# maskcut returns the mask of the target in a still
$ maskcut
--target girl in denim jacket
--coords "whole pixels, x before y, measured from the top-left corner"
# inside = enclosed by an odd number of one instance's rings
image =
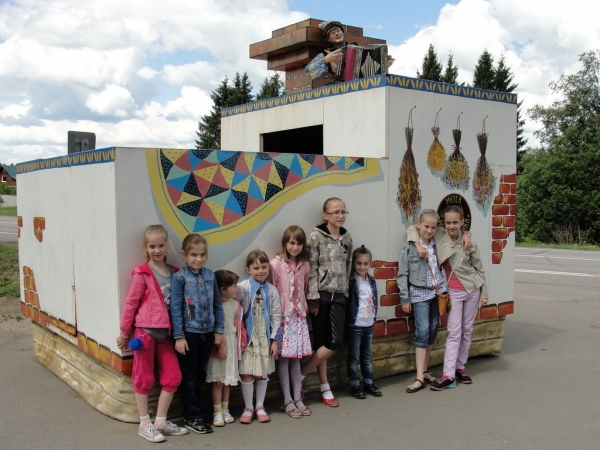
[[[439,319],[437,289],[441,293],[446,292],[446,282],[439,268],[435,244],[433,238],[437,229],[439,216],[434,209],[425,209],[420,212],[417,227],[421,245],[426,249],[428,254],[426,259],[421,259],[414,243],[408,243],[402,248],[399,259],[399,272],[397,278],[403,312],[408,314],[413,310],[415,321],[415,360],[417,372],[415,381],[405,391],[411,394],[425,388],[425,382],[431,382],[435,381],[428,370],[428,362],[437,333]]]
[[[183,240],[181,254],[185,262],[184,266],[173,278],[171,290],[171,311],[173,327],[173,335],[176,340],[175,348],[179,355],[179,361],[183,378],[181,395],[184,408],[184,422],[186,428],[199,434],[212,433],[212,427],[203,421],[200,393],[202,384],[205,380],[207,363],[211,353],[213,344],[220,345],[223,339],[224,329],[224,316],[221,295],[213,272],[204,267],[208,257],[207,243],[204,237],[198,234],[190,234]]]
[[[132,379],[140,420],[138,435],[151,442],[161,442],[165,440],[164,436],[188,434],[187,430],[167,421],[166,416],[174,394],[181,381],[181,374],[172,340],[169,335],[171,329],[168,308],[172,274],[178,270],[174,267],[166,264],[166,255],[169,247],[168,234],[163,225],[149,225],[144,232],[144,246],[147,262],[133,271],[131,284],[123,309],[119,335],[116,341],[119,348],[127,348],[130,338],[132,327],[135,327],[134,336],[142,343],[142,347],[134,352],[133,362]],[[161,391],[158,402],[155,424],[151,423],[148,407],[148,395],[155,382],[155,364],[159,368]]]

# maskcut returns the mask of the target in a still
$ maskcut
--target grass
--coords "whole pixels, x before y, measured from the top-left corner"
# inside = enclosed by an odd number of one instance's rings
[[[18,247],[15,245],[0,244],[0,297],[7,297],[16,298],[20,297],[19,261],[18,258]]]
[[[15,206],[13,207],[0,207],[0,216],[12,216],[16,217],[17,215],[17,207]]]
[[[538,248],[555,249],[578,250],[600,251],[600,246],[596,245],[587,245],[565,244],[549,244],[543,243],[529,239],[526,239],[522,242],[517,242],[516,245],[518,247],[527,247]]]

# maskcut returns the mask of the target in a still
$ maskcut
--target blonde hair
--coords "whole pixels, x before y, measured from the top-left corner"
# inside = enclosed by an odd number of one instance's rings
[[[436,222],[439,221],[439,215],[437,211],[433,209],[425,209],[420,211],[418,218],[418,221],[419,225],[422,221],[423,216],[430,216],[435,218]]]
[[[326,199],[323,205],[322,211],[323,213],[327,213],[327,210],[331,203],[335,201],[338,201],[340,202],[344,205],[344,209],[346,207],[345,202],[339,198],[337,197],[332,197],[327,199]],[[324,219],[323,220],[320,225],[328,222]]]
[[[203,245],[205,248],[208,256],[208,247],[206,239],[201,235],[197,233],[188,234],[184,239],[182,243],[182,250],[185,255],[196,245]]]
[[[297,261],[308,261],[308,253],[306,247],[306,236],[304,230],[300,227],[296,225],[292,225],[287,228],[284,232],[282,239],[282,245],[281,254],[286,260],[290,260],[289,254],[287,252],[287,243],[293,239],[303,246],[302,250],[297,257]]]
[[[154,235],[161,235],[164,239],[168,246],[169,241],[168,233],[165,227],[161,224],[156,224],[147,226],[144,232],[143,242],[144,252],[145,250],[146,261],[149,261],[151,259],[146,249],[148,242],[149,236]],[[167,257],[165,253],[164,260],[166,263]]]

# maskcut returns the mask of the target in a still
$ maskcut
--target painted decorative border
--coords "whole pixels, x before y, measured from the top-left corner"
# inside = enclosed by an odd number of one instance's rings
[[[245,113],[268,109],[275,107],[332,96],[384,87],[391,87],[429,92],[474,99],[499,102],[517,105],[517,94],[493,91],[408,77],[399,75],[377,75],[372,77],[341,83],[310,90],[305,90],[282,96],[222,109],[222,118]]]
[[[46,159],[42,159],[21,163],[17,165],[17,174],[21,174],[31,172],[48,169],[61,168],[84,165],[112,162],[115,160],[115,147],[110,148],[91,150],[83,152],[79,152],[69,155]]]

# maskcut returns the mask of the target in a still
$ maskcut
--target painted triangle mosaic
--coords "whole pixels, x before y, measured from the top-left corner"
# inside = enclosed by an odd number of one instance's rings
[[[164,186],[171,204],[184,214],[186,221],[194,231],[202,232],[233,223],[251,214],[284,191],[304,181],[322,174],[339,171],[348,173],[365,167],[365,158],[337,157],[315,155],[234,152],[234,151],[161,149],[160,154],[160,162]]]

